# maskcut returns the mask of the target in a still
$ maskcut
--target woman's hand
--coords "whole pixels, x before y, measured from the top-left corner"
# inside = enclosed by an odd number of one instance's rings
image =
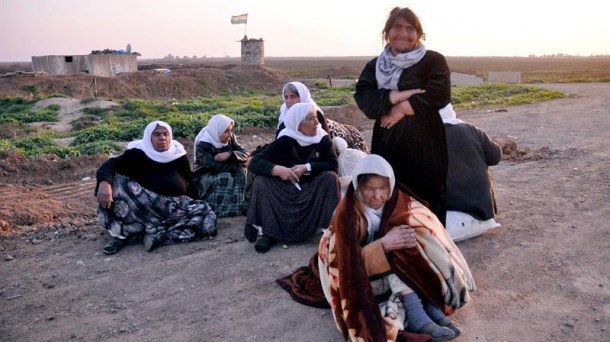
[[[413,109],[408,101],[404,101],[392,106],[392,107],[389,113],[381,118],[380,123],[382,128],[390,129],[392,127],[405,117],[405,115],[413,115],[414,113]]]
[[[110,184],[106,181],[101,181],[99,184],[98,188],[97,197],[99,205],[103,208],[109,209],[112,205],[113,200],[112,195],[112,188]]]
[[[301,176],[307,172],[307,167],[303,164],[299,164],[301,165],[296,165],[292,167],[292,171],[300,178]]]
[[[393,104],[397,104],[404,101],[408,100],[412,95],[418,94],[425,93],[425,89],[409,89],[411,90],[397,91],[394,90],[390,92],[390,102]]]
[[[411,248],[416,246],[416,235],[414,229],[406,225],[401,225],[393,228],[383,237],[380,240],[385,251],[397,250],[407,248]]]
[[[214,157],[214,161],[219,162],[223,162],[229,159],[231,155],[231,152],[223,152],[216,154]]]
[[[280,165],[275,165],[272,170],[272,175],[275,176],[280,177],[283,181],[298,182],[299,180],[299,176],[290,168],[285,167]]]

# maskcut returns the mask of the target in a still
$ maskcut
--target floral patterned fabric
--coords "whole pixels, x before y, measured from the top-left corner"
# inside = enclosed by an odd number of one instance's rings
[[[112,236],[128,237],[145,234],[152,236],[163,244],[169,244],[192,241],[197,239],[217,235],[217,217],[204,200],[195,200],[187,196],[179,196],[173,197],[159,195],[142,187],[139,183],[121,175],[115,175],[113,179],[113,206],[109,209],[98,207],[98,217],[100,224],[104,226]]]

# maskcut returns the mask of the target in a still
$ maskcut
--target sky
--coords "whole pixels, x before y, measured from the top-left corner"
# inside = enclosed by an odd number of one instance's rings
[[[94,50],[131,48],[142,55],[141,59],[169,56],[240,57],[240,40],[245,34],[250,38],[263,38],[266,57],[373,56],[378,55],[382,49],[381,31],[390,10],[395,6],[409,7],[419,16],[426,34],[425,47],[448,56],[516,56],[565,54],[582,56],[610,55],[610,22],[607,3],[602,0],[567,1],[563,0],[416,0],[410,1],[366,0],[318,0],[296,1],[260,0],[0,0],[0,62],[31,61],[31,56],[52,55],[85,55]],[[230,24],[231,15],[249,14],[247,24]]]

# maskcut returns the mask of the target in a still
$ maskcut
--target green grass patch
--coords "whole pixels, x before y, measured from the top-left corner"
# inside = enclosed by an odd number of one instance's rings
[[[245,127],[275,128],[282,100],[277,94],[267,95],[243,89],[241,92],[250,94],[199,98],[181,101],[141,100],[124,100],[119,107],[108,110],[96,108],[84,108],[85,115],[72,122],[73,130],[70,134],[50,133],[46,131],[39,132],[28,128],[30,122],[57,121],[58,106],[54,105],[33,112],[31,108],[35,102],[21,98],[0,98],[0,129],[6,134],[0,135],[0,150],[17,149],[29,157],[35,157],[43,153],[53,153],[63,158],[82,155],[108,154],[120,151],[120,146],[115,142],[126,142],[141,138],[145,125],[154,120],[164,120],[172,126],[175,138],[193,139],[212,116],[219,113],[224,114],[234,119],[236,123],[235,131],[240,132]],[[547,90],[532,86],[497,84],[485,84],[480,86],[466,87],[454,87],[452,102],[457,109],[503,107],[555,99],[563,97],[563,93]],[[311,88],[313,97],[320,106],[337,106],[355,103],[353,96],[356,86],[332,88],[328,87],[324,82]],[[59,147],[53,141],[60,137],[74,137],[71,147]]]
[[[0,124],[11,123],[22,123],[45,122],[54,122],[58,121],[58,115],[59,105],[50,105],[45,108],[37,110],[31,110],[32,103],[19,98],[15,98],[0,102]]]
[[[485,108],[504,107],[517,105],[528,104],[562,98],[566,95],[557,91],[548,90],[532,86],[492,83],[479,86],[452,87],[452,104],[457,109]]]

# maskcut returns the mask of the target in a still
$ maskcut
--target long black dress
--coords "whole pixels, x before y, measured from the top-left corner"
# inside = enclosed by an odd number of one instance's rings
[[[273,142],[265,149],[252,158],[248,168],[252,173],[256,174],[253,181],[251,199],[248,209],[246,223],[261,226],[263,234],[285,242],[301,242],[307,240],[322,228],[327,228],[334,210],[340,199],[340,191],[338,177],[336,173],[338,165],[337,157],[329,136],[324,136],[319,143],[306,146],[300,146],[296,139],[286,136],[282,136]],[[308,163],[311,167],[311,173],[300,178],[300,191],[291,183],[271,175],[273,167],[278,164],[287,167]]]
[[[372,141],[371,153],[381,155],[392,165],[397,180],[410,188],[417,197],[427,203],[430,209],[444,225],[446,212],[447,150],[444,129],[439,110],[450,103],[451,93],[450,72],[444,57],[439,53],[428,50],[422,60],[410,67],[403,70],[398,82],[398,90],[425,89],[425,93],[412,96],[409,100],[415,114],[410,116],[406,116],[390,129],[380,127],[380,118],[389,113],[392,106],[389,96],[390,89],[379,89],[375,75],[377,58],[368,62],[363,70],[357,83],[354,97],[359,107],[369,119],[375,119]]]

